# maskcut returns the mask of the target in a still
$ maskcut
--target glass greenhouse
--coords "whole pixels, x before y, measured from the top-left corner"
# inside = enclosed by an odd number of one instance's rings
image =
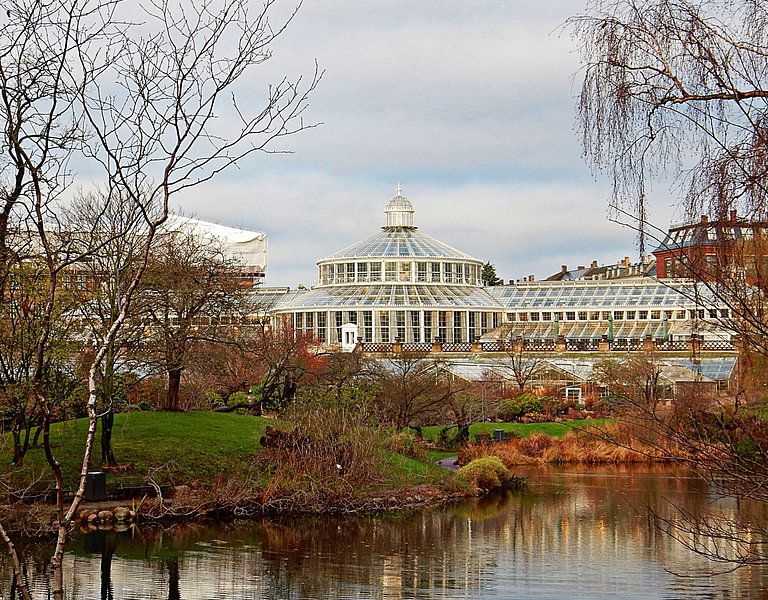
[[[545,282],[522,282],[505,286],[483,287],[481,279],[482,261],[421,232],[414,226],[412,205],[399,187],[385,208],[386,224],[382,231],[318,261],[318,285],[309,290],[301,290],[270,296],[271,311],[277,319],[288,320],[296,330],[314,335],[323,343],[352,347],[357,340],[378,343],[426,343],[437,339],[446,343],[462,343],[505,336],[545,339],[558,338],[589,340],[606,336],[615,340],[651,337],[669,340],[689,338],[693,332],[720,339],[730,316],[726,307],[720,306],[707,288],[685,280],[660,280],[650,277],[631,277],[615,280],[588,280]]]

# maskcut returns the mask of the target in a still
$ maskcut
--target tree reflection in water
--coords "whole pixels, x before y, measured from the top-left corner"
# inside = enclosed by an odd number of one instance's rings
[[[636,597],[639,589],[645,597],[697,598],[702,597],[764,597],[765,571],[744,570],[709,581],[703,578],[676,578],[665,570],[698,575],[714,567],[687,552],[656,527],[652,512],[672,517],[675,513],[670,501],[693,512],[710,508],[711,493],[699,480],[674,473],[663,467],[643,466],[568,470],[537,468],[529,473],[531,485],[527,490],[465,503],[442,510],[414,514],[345,519],[323,517],[287,518],[209,525],[196,524],[159,529],[140,528],[131,535],[107,534],[99,548],[80,538],[70,549],[67,566],[77,598],[141,598],[176,599],[369,597],[376,598],[458,598],[565,597],[571,598]],[[734,515],[752,508],[721,502],[720,509]],[[45,573],[39,573],[33,581],[38,597],[45,588]],[[88,565],[97,571],[101,563],[101,597]]]

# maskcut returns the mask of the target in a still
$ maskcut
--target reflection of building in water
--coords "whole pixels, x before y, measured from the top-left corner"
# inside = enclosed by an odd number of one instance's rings
[[[340,519],[321,518],[200,527],[159,534],[145,545],[127,535],[119,539],[110,567],[115,598],[168,598],[174,572],[167,563],[177,555],[179,597],[187,600],[247,598],[478,598],[540,597],[561,598],[636,598],[640,589],[644,598],[723,597],[739,598],[760,597],[765,569],[742,570],[713,580],[679,579],[669,573],[712,568],[705,560],[692,555],[656,527],[645,508],[651,506],[664,517],[674,517],[673,502],[694,513],[705,508],[707,489],[699,481],[675,477],[668,468],[614,468],[561,471],[537,467],[529,473],[537,484],[507,497],[490,497],[443,510],[419,513],[413,517]],[[68,598],[100,598],[102,556],[84,553],[81,545],[76,555],[67,553]],[[44,597],[45,581],[33,581],[37,597]],[[8,582],[8,565],[0,562],[0,579]],[[729,516],[737,514],[735,505],[724,506]]]

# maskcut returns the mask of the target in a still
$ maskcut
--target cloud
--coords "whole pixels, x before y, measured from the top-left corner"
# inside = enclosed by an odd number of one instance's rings
[[[423,231],[484,261],[491,261],[506,280],[534,273],[541,277],[555,273],[563,263],[575,266],[597,260],[602,264],[615,262],[626,255],[633,255],[635,231],[608,221],[605,200],[608,191],[593,184],[532,183],[470,183],[461,185],[415,184],[404,191],[415,207],[415,223]],[[362,179],[353,180],[316,173],[306,173],[301,175],[261,178],[256,186],[238,182],[217,185],[215,195],[202,188],[184,195],[182,207],[200,218],[269,232],[268,285],[312,285],[316,278],[315,261],[376,232],[384,223],[384,207],[394,190]]]
[[[292,149],[292,154],[254,154],[205,185],[176,197],[175,204],[200,217],[269,233],[268,283],[278,285],[313,284],[316,260],[377,231],[383,220],[383,209],[399,178],[415,206],[417,224],[426,232],[481,259],[493,261],[505,280],[534,273],[541,278],[558,270],[562,263],[574,266],[596,260],[605,263],[636,254],[634,232],[607,220],[608,183],[594,179],[583,161],[574,123],[579,64],[572,39],[560,29],[566,19],[584,9],[584,0],[561,0],[557,2],[408,0],[306,0],[291,24],[275,45],[273,58],[257,68],[239,87],[239,107],[258,111],[268,83],[311,73],[315,59],[327,71],[304,116],[308,123],[323,122],[322,126],[276,142],[272,150]],[[669,220],[673,200],[659,189],[652,218],[663,227]]]

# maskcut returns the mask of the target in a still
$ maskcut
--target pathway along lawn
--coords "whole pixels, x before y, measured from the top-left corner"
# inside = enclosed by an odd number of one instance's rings
[[[517,423],[511,422],[501,423],[487,422],[470,425],[470,439],[475,442],[477,434],[487,434],[492,436],[495,428],[513,432],[516,437],[526,437],[537,433],[541,433],[558,438],[575,429],[582,429],[592,426],[600,426],[615,421],[611,419],[584,419],[582,420],[570,420],[562,422],[528,423]],[[444,426],[431,426],[423,428],[424,436],[427,440],[437,441],[440,433]],[[448,433],[455,433],[455,429]]]
[[[108,473],[108,487],[128,487],[145,485],[145,478],[150,468],[164,466],[158,477],[158,483],[167,483],[169,475],[178,483],[209,485],[217,475],[226,475],[245,465],[259,447],[259,440],[268,424],[275,425],[274,421],[251,416],[228,413],[198,412],[174,413],[152,412],[134,412],[115,415],[112,440],[117,463],[129,465],[128,472]],[[87,430],[87,418],[52,424],[51,435],[54,454],[62,466],[66,488],[73,489],[78,480],[82,458],[82,451]],[[42,473],[42,483],[35,488],[45,488],[50,476],[42,447],[30,449],[25,457],[22,469],[16,470],[9,466],[2,469],[11,472],[12,485],[33,480]],[[11,439],[5,436],[0,458],[4,465],[9,465],[12,457]],[[94,469],[100,469],[100,428],[96,434],[92,464]]]

